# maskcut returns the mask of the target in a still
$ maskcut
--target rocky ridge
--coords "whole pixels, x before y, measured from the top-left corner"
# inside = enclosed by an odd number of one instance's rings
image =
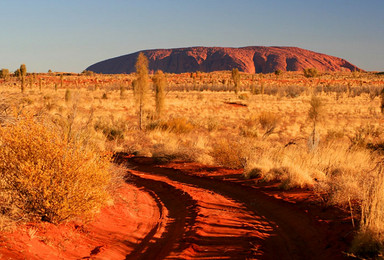
[[[303,49],[295,47],[274,47],[252,46],[250,47],[233,48],[215,47],[196,47],[169,49],[162,49],[146,50],[105,60],[89,66],[86,70],[98,73],[111,74],[131,73],[135,71],[135,63],[139,53],[143,52],[149,61],[149,67],[150,71],[161,70],[168,73],[180,73],[200,71],[207,72],[229,70],[237,68],[241,71],[249,73],[270,73],[278,70],[285,71],[300,71],[306,68],[315,68],[320,71],[351,71],[360,70],[359,68],[344,59]]]

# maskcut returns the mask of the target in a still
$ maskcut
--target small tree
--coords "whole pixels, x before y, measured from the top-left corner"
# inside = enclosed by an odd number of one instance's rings
[[[71,97],[71,91],[68,89],[66,89],[65,96],[65,102],[68,103],[70,101]]]
[[[42,78],[39,78],[39,89],[41,93],[42,87]]]
[[[24,93],[25,87],[25,76],[21,76],[21,92]]]
[[[125,92],[126,94],[126,90],[124,85],[120,85],[120,89],[119,87],[120,93],[120,99],[124,99],[126,95]]]
[[[381,91],[380,95],[381,99],[381,103],[380,107],[381,109],[381,113],[384,113],[384,87]]]
[[[9,75],[9,70],[7,69],[3,69],[1,70],[0,71],[0,78],[5,79],[5,80],[8,79]]]
[[[32,88],[34,84],[34,80],[31,76],[29,79],[29,85],[31,89],[32,89]]]
[[[137,75],[136,83],[134,85],[134,95],[136,99],[137,105],[138,103],[139,129],[142,130],[143,128],[143,112],[145,104],[147,98],[147,94],[149,89],[149,85],[148,64],[148,60],[144,54],[143,53],[139,53],[135,67],[136,67],[136,71]]]
[[[60,88],[63,88],[63,83],[64,79],[63,74],[60,74]]]
[[[234,90],[236,94],[238,94],[240,86],[240,74],[238,69],[236,68],[232,70],[232,78],[234,82]]]
[[[321,120],[322,114],[323,104],[320,98],[314,95],[311,97],[310,104],[310,108],[308,112],[308,116],[309,118],[312,122],[313,128],[311,137],[309,141],[309,143],[312,149],[314,149],[316,145],[316,137],[317,133],[316,131],[317,127],[317,123]]]
[[[19,76],[24,76],[25,77],[27,73],[26,65],[25,64],[21,64],[20,69],[20,73],[21,75]]]
[[[260,81],[260,92],[263,98],[265,90],[264,81],[262,78]]]
[[[256,77],[253,73],[251,80],[251,84],[250,89],[251,94],[255,95],[257,91],[256,90]]]
[[[26,67],[26,65],[25,64],[21,64],[20,69],[19,68],[20,73],[19,75],[21,78],[21,92],[23,93],[25,89],[25,77],[27,72]]]
[[[15,69],[14,76],[19,78],[21,75],[20,69],[17,69],[16,71]]]
[[[156,109],[156,113],[158,118],[161,118],[161,116],[163,113],[165,101],[165,93],[164,91],[167,83],[164,74],[161,70],[158,70],[155,75],[153,79],[154,84],[155,88],[155,93]]]

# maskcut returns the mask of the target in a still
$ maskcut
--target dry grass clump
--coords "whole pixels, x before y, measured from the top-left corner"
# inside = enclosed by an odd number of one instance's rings
[[[247,157],[247,163],[244,172],[246,178],[255,169],[259,169],[259,173],[265,181],[277,180],[281,181],[281,186],[286,189],[294,187],[316,187],[327,194],[327,200],[333,204],[344,204],[351,200],[361,200],[361,195],[358,188],[363,178],[362,173],[370,170],[374,164],[373,156],[367,149],[352,149],[348,144],[342,143],[328,143],[320,145],[315,152],[309,151],[304,143],[288,146],[287,147],[277,144],[272,145],[267,142],[260,142],[252,148],[251,152]]]
[[[111,180],[111,175],[109,171],[110,163],[110,157],[90,150],[85,147],[69,141],[57,134],[57,129],[50,125],[41,123],[28,116],[10,124],[6,124],[0,128],[0,155],[1,191],[0,198],[2,202],[1,210],[4,215],[14,215],[13,218],[36,219],[56,223],[75,218],[87,218],[99,210],[110,198],[108,190]]]
[[[246,137],[258,137],[265,138],[276,132],[280,120],[279,116],[272,112],[263,111],[258,114],[254,114],[247,118],[244,122],[240,128],[240,134]]]
[[[212,149],[209,156],[212,156],[216,164],[221,166],[230,168],[235,169],[240,169],[245,167],[247,160],[248,153],[247,150],[247,145],[241,140],[235,140],[228,138],[218,138],[217,140],[213,141],[212,145]]]
[[[118,140],[122,140],[124,139],[124,135],[126,132],[128,128],[127,122],[125,120],[119,119],[115,120],[113,116],[109,116],[111,117],[101,117],[97,119],[94,123],[94,129],[97,131],[101,131],[108,141]]]
[[[275,130],[277,126],[279,121],[279,117],[275,114],[271,112],[263,112],[259,115],[258,120],[264,132],[263,133],[263,138],[264,138],[272,134]]]
[[[315,183],[314,179],[322,177],[320,173],[309,165],[310,155],[305,151],[297,147],[288,147],[286,148],[276,144],[272,147],[268,147],[265,142],[263,145],[258,147],[258,152],[251,155],[245,169],[245,178],[256,169],[261,169],[260,175],[264,181],[270,181],[277,180],[281,182],[281,188],[288,189],[294,187],[299,187],[303,188],[308,187],[312,187]]]
[[[184,117],[174,117],[176,118],[171,118],[165,121],[159,120],[151,122],[147,127],[148,130],[157,130],[173,132],[179,134],[187,133],[192,131],[195,127],[191,122]]]
[[[361,221],[359,230],[353,242],[351,250],[355,254],[366,257],[373,257],[384,254],[384,174],[383,167],[381,164],[373,171],[367,174],[361,187],[363,198],[362,196],[361,209]]]
[[[208,154],[210,149],[207,139],[208,138],[197,135],[181,135],[173,132],[161,131],[156,130],[149,133],[151,145],[149,149],[152,157],[159,161],[164,162],[177,159],[178,160],[193,161],[203,163],[208,165],[213,164],[213,158]]]
[[[361,125],[355,128],[352,134],[349,138],[352,145],[362,147],[373,146],[378,143],[380,143],[382,139],[381,137],[383,132],[383,128],[379,126],[377,126],[370,124],[366,124],[368,125]]]

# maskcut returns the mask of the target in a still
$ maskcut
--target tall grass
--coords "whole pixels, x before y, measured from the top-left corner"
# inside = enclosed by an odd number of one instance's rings
[[[371,257],[384,253],[384,174],[383,165],[379,165],[375,170],[367,174],[362,186],[361,218],[359,230],[353,242],[351,251],[359,255]]]
[[[61,130],[57,132],[63,152],[60,156],[67,158],[67,153],[76,147],[83,150],[86,143],[97,142],[97,147],[113,151],[122,150],[136,154],[155,157],[161,160],[179,159],[243,169],[246,178],[258,177],[264,180],[279,180],[282,188],[302,187],[314,189],[327,204],[350,205],[363,208],[361,231],[357,237],[356,248],[368,248],[369,243],[380,249],[382,238],[378,228],[383,222],[372,205],[377,205],[375,192],[380,190],[380,181],[372,171],[381,156],[384,119],[381,113],[381,104],[382,77],[371,73],[322,73],[315,78],[305,78],[302,73],[285,72],[277,78],[274,74],[252,75],[241,72],[240,94],[235,96],[230,92],[231,71],[222,72],[187,74],[165,74],[167,81],[162,93],[167,99],[167,113],[156,113],[156,104],[161,111],[162,105],[154,99],[147,98],[142,115],[143,131],[137,131],[137,104],[134,99],[138,97],[137,74],[125,75],[85,75],[65,74],[65,82],[61,76],[38,75],[45,86],[58,85],[57,93],[52,87],[42,88],[41,92],[28,88],[24,94],[19,94],[20,79],[12,76],[5,82],[0,80],[0,124],[9,130],[12,122],[18,126],[18,116],[12,117],[9,113],[10,103],[16,107],[15,113],[19,115],[26,110],[38,116],[48,115],[45,120],[54,120]],[[308,121],[308,112],[314,92],[327,105],[321,114],[326,119],[321,125],[316,122],[315,138],[317,149],[308,149],[307,141],[313,132],[314,124]],[[15,208],[10,195],[2,194],[9,214],[20,215],[21,209]],[[24,213],[29,217],[49,219],[46,214]],[[27,138],[39,140],[36,128]],[[240,98],[244,107],[229,105]],[[88,165],[78,156],[77,165]],[[371,234],[372,240],[363,239],[364,234]],[[42,141],[42,149],[50,146]],[[19,155],[26,162],[32,159]],[[48,169],[58,167],[42,164]],[[37,157],[44,157],[45,153],[40,152]],[[108,94],[106,99],[101,99],[104,93]],[[244,91],[252,91],[253,95],[249,95]],[[372,241],[368,243],[358,243],[358,241]],[[93,117],[88,115],[93,110]],[[52,152],[47,152],[48,158]],[[355,252],[365,252],[359,249]]]

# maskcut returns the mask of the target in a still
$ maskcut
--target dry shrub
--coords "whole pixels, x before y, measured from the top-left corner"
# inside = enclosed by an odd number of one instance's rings
[[[212,158],[208,154],[208,146],[206,138],[196,135],[181,136],[178,134],[170,132],[158,131],[152,131],[150,135],[153,145],[151,149],[152,157],[161,162],[165,162],[177,159],[187,161],[194,161],[206,164],[212,164]]]
[[[126,120],[120,119],[115,120],[113,116],[112,116],[108,118],[100,118],[96,121],[94,125],[94,129],[97,131],[101,131],[108,141],[119,140],[123,140],[124,138],[124,134],[128,128],[128,126]]]
[[[274,133],[277,127],[280,120],[279,116],[271,112],[268,112],[264,111],[259,114],[250,115],[244,122],[240,128],[240,134],[245,137],[253,137],[255,138],[261,136],[259,137],[265,138],[269,136]]]
[[[279,149],[276,149],[266,142],[254,141],[253,146],[248,152],[249,154],[245,157],[247,158],[245,167],[244,168],[244,178],[261,177],[265,178],[265,174],[273,168],[275,164],[275,158],[278,157]]]
[[[259,136],[260,135],[259,131],[260,125],[259,127],[258,119],[257,115],[250,115],[243,123],[240,127],[240,135],[244,136],[245,137],[251,137],[255,138]]]
[[[58,135],[56,129],[38,122],[31,117],[27,117],[12,124],[8,124],[0,128],[0,172],[2,176],[0,198],[2,202],[1,209],[5,215],[11,214],[12,207],[17,207],[19,216],[28,219],[36,219],[56,223],[75,218],[88,218],[109,200],[108,188],[111,182],[110,165],[110,157],[99,154],[82,146],[69,142]]]
[[[245,157],[247,159],[244,173],[246,178],[254,169],[260,169],[259,173],[265,181],[278,180],[282,182],[281,186],[286,189],[294,187],[314,187],[322,192],[327,194],[327,199],[330,203],[343,205],[351,200],[360,200],[361,196],[359,186],[364,175],[364,173],[372,169],[373,162],[372,155],[368,150],[362,149],[351,149],[348,144],[343,142],[322,144],[315,152],[309,152],[304,143],[286,147],[276,144],[272,145],[265,141],[254,143],[254,146]]]
[[[277,126],[279,121],[279,117],[275,114],[270,112],[263,112],[259,115],[258,120],[264,132],[262,137],[266,137],[272,134],[275,130]]]
[[[249,95],[246,93],[241,93],[243,94],[239,94],[238,97],[240,100],[249,100]]]
[[[192,123],[185,118],[183,117],[175,117],[177,118],[172,118],[166,121],[160,121],[162,120],[154,121],[146,127],[149,130],[159,130],[173,132],[179,134],[191,132],[195,127]]]
[[[152,155],[149,151],[152,144],[152,143],[146,132],[142,131],[135,131],[133,130],[126,133],[125,138],[123,145],[123,151],[129,154],[131,154],[143,156],[152,156]]]
[[[384,175],[383,166],[381,165],[370,174],[365,177],[362,187],[361,217],[360,228],[358,233],[353,241],[351,251],[358,255],[366,257],[373,257],[384,253]]]
[[[356,128],[355,128],[353,133],[349,138],[352,145],[353,146],[359,146],[364,147],[368,145],[368,144],[372,144],[371,145],[375,143],[379,140],[381,140],[381,134],[383,133],[383,129],[380,127],[373,125],[370,124],[366,125],[362,125]]]
[[[360,187],[363,175],[357,172],[352,169],[343,167],[340,167],[333,170],[328,174],[326,182],[321,183],[319,187],[321,192],[326,192],[327,197],[325,200],[330,204],[336,204],[342,206],[347,205],[353,201],[360,201],[362,196]]]
[[[212,132],[216,131],[220,129],[220,122],[214,117],[209,117],[204,121],[203,126],[204,127],[210,132]]]
[[[305,188],[306,187],[312,187],[314,184],[314,179],[320,175],[316,169],[312,167],[311,163],[311,154],[306,153],[304,149],[294,147],[286,149],[282,148],[277,148],[273,154],[271,160],[274,167],[264,174],[264,180],[268,181],[273,180],[277,180],[281,181],[281,187],[285,189],[289,189],[295,187]]]
[[[247,162],[247,158],[248,154],[247,149],[245,144],[240,141],[234,140],[227,138],[223,138],[217,140],[213,142],[212,146],[212,150],[210,154],[214,159],[214,160],[218,165],[229,168],[236,169],[244,168]]]
[[[308,78],[312,78],[317,76],[318,74],[318,72],[316,68],[305,68],[307,69],[303,69],[304,76]]]

